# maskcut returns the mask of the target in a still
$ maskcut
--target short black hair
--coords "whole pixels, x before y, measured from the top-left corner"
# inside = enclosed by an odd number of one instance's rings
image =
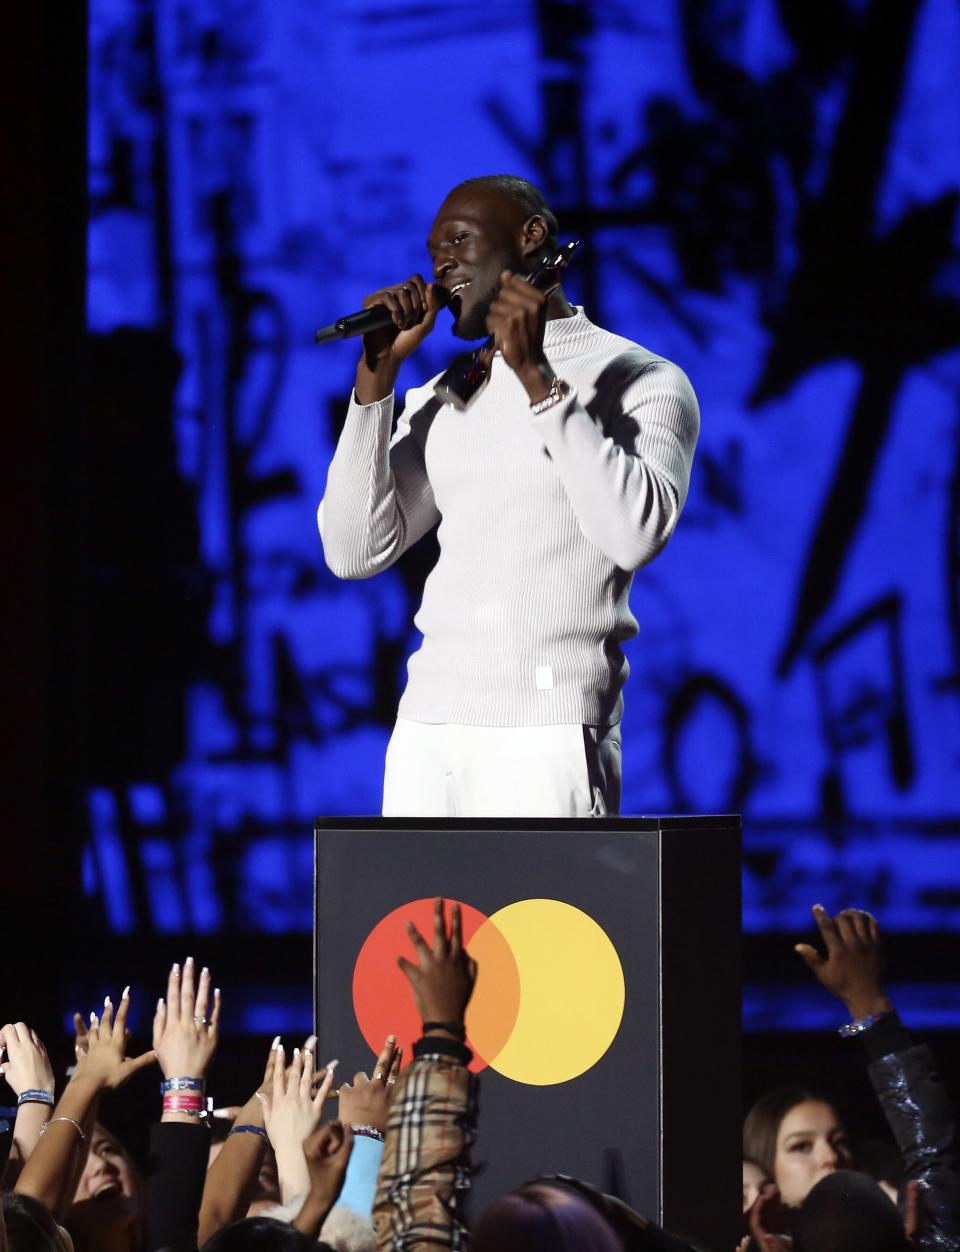
[[[243,1218],[220,1229],[204,1246],[204,1252],[334,1252],[328,1244],[310,1238],[285,1222],[266,1217]]]
[[[525,219],[539,215],[547,225],[548,235],[543,248],[547,250],[556,250],[558,246],[559,224],[544,195],[539,188],[528,180],[516,175],[498,174],[471,178],[462,182],[452,189],[450,194],[478,187],[485,187],[497,190],[519,207],[524,214]]]
[[[794,1246],[797,1252],[908,1252],[909,1246],[902,1218],[895,1205],[874,1181],[864,1174],[846,1170],[829,1173],[813,1187],[795,1215],[793,1222]]]

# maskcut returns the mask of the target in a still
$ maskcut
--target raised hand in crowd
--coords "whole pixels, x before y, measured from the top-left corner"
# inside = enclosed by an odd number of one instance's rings
[[[308,1173],[308,1191],[303,1207],[293,1223],[294,1227],[314,1239],[341,1192],[353,1147],[353,1136],[350,1128],[339,1122],[331,1122],[313,1132],[301,1146]]]
[[[256,1187],[268,1141],[265,1125],[263,1100],[271,1090],[276,1051],[280,1041],[278,1035],[271,1044],[261,1082],[244,1105],[227,1111],[232,1115],[233,1125],[224,1144],[206,1174],[199,1218],[198,1241],[200,1247],[221,1228],[245,1215]]]
[[[126,1055],[129,1037],[126,1025],[130,1004],[129,987],[124,990],[114,1019],[113,1001],[106,997],[102,1014],[91,1013],[86,1053],[78,1053],[76,1071],[42,1133],[42,1138],[26,1162],[15,1189],[40,1201],[56,1216],[61,1216],[72,1196],[76,1175],[85,1155],[86,1133],[84,1127],[91,1125],[101,1092],[118,1088],[156,1059],[153,1050],[133,1058]]]
[[[737,1252],[748,1252],[750,1248],[763,1252],[791,1252],[793,1240],[784,1233],[786,1226],[785,1216],[778,1189],[774,1183],[765,1183],[761,1188],[758,1197],[750,1209],[749,1224],[750,1234],[744,1237],[738,1246]]]
[[[878,924],[870,913],[856,909],[845,909],[832,919],[822,905],[817,904],[811,909],[826,950],[822,955],[811,945],[804,943],[795,945],[795,949],[828,992],[844,1002],[852,1018],[858,1021],[889,1012],[893,1007],[883,990],[881,982],[882,956]]]
[[[398,957],[398,964],[410,982],[417,1008],[424,1025],[424,1033],[445,1035],[462,1040],[465,1011],[473,991],[477,969],[476,962],[469,957],[463,945],[461,912],[458,904],[452,904],[449,936],[447,932],[443,899],[435,901],[433,945],[429,947],[412,921],[407,924],[407,931],[416,949],[419,964],[415,965],[403,956]]]
[[[211,979],[209,969],[203,966],[197,981],[193,957],[187,957],[182,968],[176,962],[169,972],[166,997],[158,1001],[153,1024],[153,1046],[166,1082],[177,1079],[202,1085],[194,1087],[183,1087],[183,1091],[200,1091],[218,1042],[221,1001],[219,988],[213,989],[211,998]],[[169,1091],[164,1102],[162,1121],[188,1121],[196,1114],[185,1106],[191,1101],[184,1096],[184,1109],[173,1108],[177,1101],[174,1091]]]
[[[0,1185],[6,1190],[12,1187],[24,1162],[38,1142],[43,1127],[50,1118],[54,1101],[55,1081],[53,1069],[45,1048],[37,1033],[23,1022],[5,1025],[0,1032],[0,1072],[18,1098],[18,1110],[9,1152]]]
[[[278,1041],[275,1048],[273,1071],[269,1088],[262,1098],[266,1131],[276,1154],[281,1195],[284,1204],[309,1189],[309,1178],[304,1153],[304,1142],[320,1125],[324,1103],[331,1089],[337,1062],[328,1062],[323,1080],[314,1090],[314,1082],[316,1036],[309,1036],[302,1050],[295,1047],[290,1065],[286,1067],[285,1050]]]
[[[390,1035],[376,1060],[372,1079],[364,1072],[355,1073],[352,1084],[344,1083],[338,1090],[340,1120],[346,1125],[371,1129],[383,1134],[386,1130],[390,1100],[401,1066],[403,1049],[397,1046],[396,1036]]]

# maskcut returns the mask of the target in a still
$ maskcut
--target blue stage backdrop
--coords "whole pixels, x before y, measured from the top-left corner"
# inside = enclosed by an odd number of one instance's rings
[[[117,932],[305,931],[310,927],[311,818],[379,812],[381,768],[433,539],[369,583],[340,583],[324,567],[315,516],[352,379],[357,345],[312,346],[313,328],[359,306],[366,291],[426,269],[425,234],[444,192],[468,175],[516,171],[540,184],[585,253],[568,287],[593,319],[680,363],[699,393],[704,423],[687,510],[667,552],[636,578],[625,727],[625,813],[743,811],[746,841],[745,922],[749,932],[805,929],[811,902],[872,907],[892,930],[960,929],[960,227],[960,12],[954,0],[648,0],[491,0],[482,6],[457,0],[90,0],[89,141],[90,526],[86,639],[92,707],[85,884]],[[441,368],[459,345],[442,329],[408,367],[407,386]]]

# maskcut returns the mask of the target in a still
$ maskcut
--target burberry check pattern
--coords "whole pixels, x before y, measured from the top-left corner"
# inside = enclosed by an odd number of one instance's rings
[[[476,1078],[463,1066],[444,1056],[427,1055],[418,1059],[401,1074],[391,1107],[373,1215],[378,1252],[415,1252],[420,1249],[443,1249],[460,1252],[469,1246],[469,1234],[462,1217],[462,1201],[471,1184],[469,1151],[475,1135],[476,1109]]]

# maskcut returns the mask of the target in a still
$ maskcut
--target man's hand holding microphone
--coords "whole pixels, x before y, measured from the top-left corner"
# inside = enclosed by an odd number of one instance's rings
[[[376,291],[367,296],[363,303],[364,311],[380,305],[391,313],[392,320],[390,324],[363,334],[363,354],[357,369],[355,388],[357,401],[362,405],[373,404],[392,393],[402,362],[413,353],[433,330],[437,315],[450,300],[446,289],[435,283],[426,283],[420,274],[414,274],[403,283]]]

